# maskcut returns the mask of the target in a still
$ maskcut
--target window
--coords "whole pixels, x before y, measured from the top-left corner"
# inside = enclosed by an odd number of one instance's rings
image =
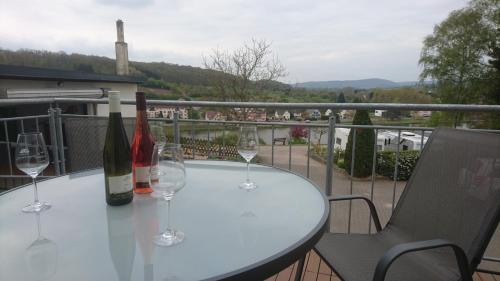
[[[336,144],[341,145],[342,144],[342,140],[340,138],[336,138]]]

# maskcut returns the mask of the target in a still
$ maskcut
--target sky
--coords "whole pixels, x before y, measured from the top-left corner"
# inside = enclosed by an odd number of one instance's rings
[[[293,83],[309,81],[381,78],[397,81],[416,81],[421,70],[418,64],[423,39],[432,32],[434,26],[444,20],[451,11],[465,7],[468,0],[421,0],[417,1],[397,0],[168,0],[0,0],[0,48],[15,50],[22,48],[97,55],[114,58],[114,43],[116,39],[116,19],[124,20],[125,39],[129,47],[129,59],[136,61],[161,61],[183,65],[202,66],[202,57],[210,54],[213,49],[233,50],[253,38],[266,40],[272,44],[272,49],[286,68],[289,75],[279,80],[283,82]]]

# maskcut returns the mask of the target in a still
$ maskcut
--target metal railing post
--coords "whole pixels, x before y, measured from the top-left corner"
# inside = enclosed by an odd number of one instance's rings
[[[180,138],[179,121],[179,112],[177,111],[175,111],[173,115],[173,121],[174,129],[173,127],[174,133],[174,142],[175,144],[179,144],[180,142]]]
[[[51,145],[53,160],[53,164],[55,175],[58,176],[60,175],[59,156],[57,141],[56,125],[55,110],[56,109],[51,108],[48,110],[49,116],[49,129],[50,135]]]
[[[55,108],[55,116],[56,124],[55,122],[56,127],[57,141],[57,145],[59,154],[60,162],[60,171],[62,175],[66,174],[65,163],[64,141],[62,126],[62,123],[61,110],[59,107]]]
[[[271,128],[272,131],[271,136],[271,165],[272,166],[274,167],[274,138],[275,132],[274,125],[272,125]]]
[[[325,193],[327,196],[331,196],[333,191],[333,160],[334,150],[335,128],[336,123],[335,117],[330,117],[328,122],[329,126],[328,134],[327,155],[326,176]]]
[[[333,192],[333,160],[334,149],[335,131],[335,127],[336,123],[335,116],[331,116],[328,122],[329,126],[328,133],[327,156],[326,171],[326,175],[325,192],[326,196],[331,196]],[[331,221],[329,221],[326,228],[326,232],[330,232]]]

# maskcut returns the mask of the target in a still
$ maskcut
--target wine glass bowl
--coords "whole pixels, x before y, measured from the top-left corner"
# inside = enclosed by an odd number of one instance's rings
[[[163,246],[171,246],[182,242],[185,236],[183,232],[171,228],[170,221],[171,210],[170,209],[171,201],[176,193],[184,187],[186,182],[186,175],[183,157],[183,152],[180,144],[161,143],[155,145],[153,151],[150,175],[150,184],[155,193],[156,197],[161,198],[167,202],[168,209],[167,226],[168,224],[166,231],[154,237],[153,242],[158,245]]]
[[[49,165],[49,157],[42,133],[38,132],[32,133],[20,133],[17,138],[15,160],[17,168],[32,178],[34,186],[34,202],[22,208],[22,212],[37,213],[48,209],[52,206],[46,202],[40,202],[38,198],[38,193],[36,181],[37,176]]]
[[[246,181],[239,185],[240,188],[246,190],[252,190],[258,187],[255,183],[250,180],[249,175],[249,164],[252,159],[257,155],[258,151],[258,147],[259,141],[257,131],[257,126],[251,126],[245,125],[240,127],[240,132],[238,142],[238,147],[237,149],[239,154],[244,158],[247,163],[247,176]]]

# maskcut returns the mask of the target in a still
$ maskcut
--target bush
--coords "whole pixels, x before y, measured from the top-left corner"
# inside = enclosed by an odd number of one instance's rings
[[[398,163],[398,169],[397,180],[408,180],[410,177],[415,167],[417,161],[420,155],[420,152],[416,150],[412,150],[410,151],[401,151],[399,156]],[[396,152],[392,151],[382,151],[377,153],[377,165],[376,170],[378,174],[394,179],[394,173],[396,156]]]
[[[301,138],[293,138],[288,142],[293,145],[300,144],[305,144],[308,142],[305,139]]]
[[[233,133],[226,133],[224,136],[224,144],[230,146],[237,146],[238,140],[238,135]],[[223,136],[221,135],[215,138],[214,137],[213,143],[215,143],[221,145],[223,144]]]
[[[296,126],[291,129],[291,134],[292,138],[296,139],[300,138],[304,138],[308,136],[308,131],[305,127],[301,126]]]
[[[355,177],[366,177],[372,174],[372,161],[374,148],[372,147],[375,140],[375,134],[373,129],[357,129],[351,129],[349,134],[344,157],[345,169],[349,174]],[[368,112],[365,110],[357,110],[353,120],[353,125],[372,125]],[[351,167],[353,144],[353,135],[355,130],[356,130],[355,157],[354,162],[354,170],[351,174]]]
[[[339,148],[336,148],[334,151],[334,163],[338,165],[339,161],[342,161],[342,163],[344,162],[345,152],[345,151]]]
[[[337,163],[336,163],[339,168],[341,169],[345,169],[345,164],[344,159],[339,159]]]

